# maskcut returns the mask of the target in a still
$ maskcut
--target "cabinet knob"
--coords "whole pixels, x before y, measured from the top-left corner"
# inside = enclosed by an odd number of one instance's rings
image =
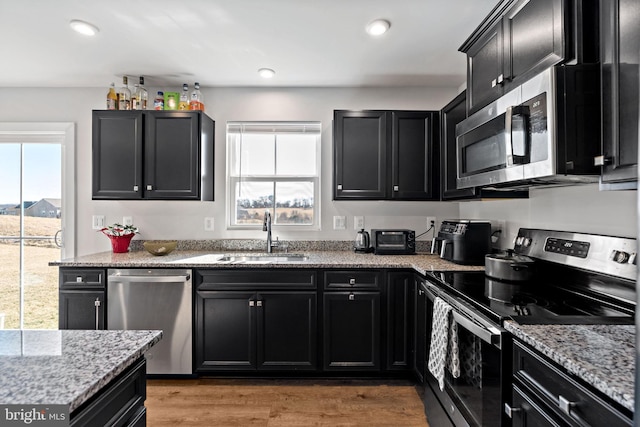
[[[337,187],[338,190],[342,190],[343,188],[342,184],[338,184]]]
[[[504,81],[504,76],[505,75],[501,74],[497,77],[497,82],[498,84],[502,84]]]
[[[152,185],[147,185],[146,188],[147,191],[152,191],[153,189]]]
[[[139,191],[139,187],[138,185],[134,185],[133,190],[134,191],[136,192]]]
[[[257,307],[262,307],[263,305],[263,301],[259,300],[256,303]]]
[[[349,299],[351,301],[355,300],[355,296],[353,293],[349,294],[348,300]]]
[[[351,285],[355,285],[356,283],[356,279],[354,278],[350,278],[349,280],[349,284]]]
[[[252,307],[256,306],[255,305],[255,301],[251,300],[249,302],[249,306]]]
[[[393,187],[393,191],[397,191],[395,192],[399,191],[399,187],[398,185],[394,185]]]
[[[491,86],[492,88],[496,86],[497,84],[497,83],[496,79],[493,79],[491,83]]]
[[[83,280],[82,276],[77,276],[76,279],[76,283],[82,283],[83,281]]]
[[[507,403],[505,403],[504,406],[504,410],[506,414],[509,418],[513,418],[513,414],[516,412],[522,411],[521,410],[521,408],[513,408]]]

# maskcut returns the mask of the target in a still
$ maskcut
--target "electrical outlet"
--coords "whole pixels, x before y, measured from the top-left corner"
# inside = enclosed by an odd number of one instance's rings
[[[346,217],[344,216],[333,216],[333,229],[336,230],[345,230],[346,228]]]
[[[437,218],[435,217],[428,216],[427,219],[427,228],[433,226],[435,230],[436,227],[436,224]]]
[[[124,216],[123,219],[122,225],[126,226],[129,225],[133,226],[133,218],[130,216]]]
[[[492,231],[491,238],[491,242],[494,244],[498,242],[501,237],[507,237],[506,222],[505,220],[491,220],[491,227]]]
[[[212,217],[205,217],[204,220],[204,227],[205,231],[214,231],[214,218]]]
[[[364,216],[354,216],[354,230],[359,230],[364,229]]]
[[[105,227],[105,216],[103,215],[93,215],[92,218],[92,229],[99,230],[100,230]]]

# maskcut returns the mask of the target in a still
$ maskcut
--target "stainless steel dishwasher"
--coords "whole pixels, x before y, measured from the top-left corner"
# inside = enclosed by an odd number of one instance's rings
[[[109,269],[107,289],[107,328],[113,330],[163,330],[163,338],[146,353],[148,374],[179,375],[193,374],[192,357],[192,270],[184,269]]]

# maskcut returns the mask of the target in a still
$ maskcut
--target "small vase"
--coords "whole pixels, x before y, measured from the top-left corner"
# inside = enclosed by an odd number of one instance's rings
[[[124,253],[128,252],[131,239],[136,235],[132,233],[133,234],[128,234],[120,236],[114,236],[108,235],[111,241],[113,253]]]

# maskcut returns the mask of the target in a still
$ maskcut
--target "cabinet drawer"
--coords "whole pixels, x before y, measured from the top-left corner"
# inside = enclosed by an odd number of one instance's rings
[[[601,426],[605,425],[609,427],[620,426],[631,426],[632,422],[626,416],[586,387],[576,381],[553,364],[525,347],[521,343],[514,341],[513,352],[514,356],[513,363],[514,378],[522,384],[524,389],[528,391],[552,410],[557,415],[582,425]]]
[[[62,269],[61,267],[59,274],[59,282],[60,288],[105,288],[105,269]]]
[[[196,285],[198,290],[233,289],[250,289],[256,291],[264,289],[316,289],[317,285],[316,271],[300,269],[279,269],[275,270],[251,269],[241,270],[235,269],[233,270],[197,270],[195,274]]]
[[[362,289],[374,289],[379,290],[381,289],[382,273],[376,270],[341,270],[337,271],[326,271],[324,274],[324,289],[343,289],[347,288]]]

